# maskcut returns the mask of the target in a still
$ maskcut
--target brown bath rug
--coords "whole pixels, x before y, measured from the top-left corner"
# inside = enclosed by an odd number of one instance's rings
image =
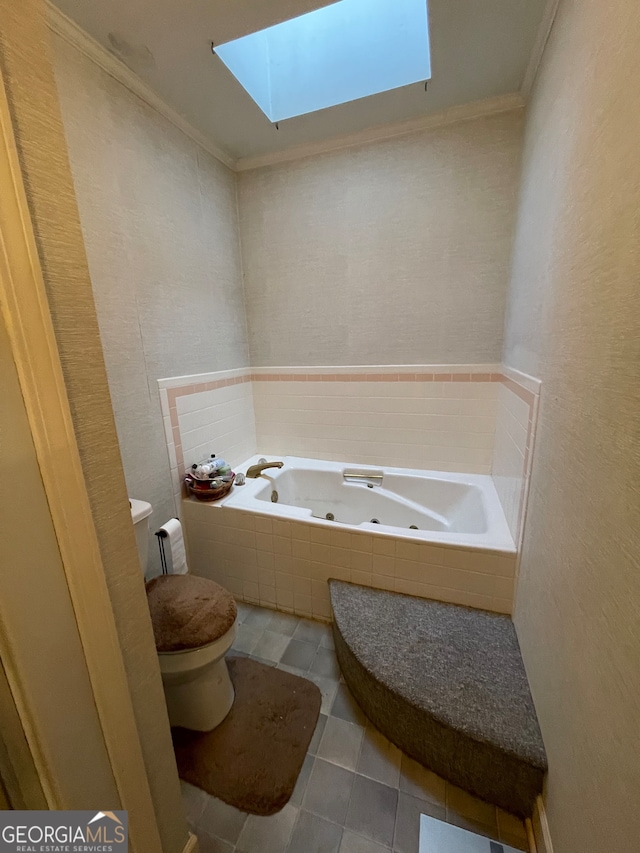
[[[212,732],[200,733],[177,727],[172,732],[179,774],[182,779],[237,808],[256,815],[271,815],[283,808],[291,797],[319,716],[322,695],[316,685],[305,679],[246,658],[232,657],[227,660],[235,692],[234,705],[225,720]]]

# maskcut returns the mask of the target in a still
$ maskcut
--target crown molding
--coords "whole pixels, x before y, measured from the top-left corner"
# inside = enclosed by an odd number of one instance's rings
[[[72,45],[104,71],[180,130],[194,142],[230,169],[235,170],[237,161],[213,143],[170,106],[119,59],[112,54],[63,13],[49,0],[45,0],[47,22],[50,30]]]
[[[352,133],[337,136],[318,142],[311,142],[257,156],[236,159],[215,144],[168,104],[133,71],[57,8],[50,0],[45,1],[49,29],[72,45],[104,71],[180,130],[194,142],[234,172],[251,170],[367,144],[523,108],[533,84],[557,11],[559,0],[548,0],[547,5],[520,92],[490,98],[450,108],[441,112],[413,119],[376,126]]]
[[[320,142],[307,143],[287,149],[253,157],[241,158],[236,161],[235,169],[239,172],[266,167],[290,161],[393,138],[469,120],[523,108],[526,102],[520,93],[513,93],[453,107],[441,112],[413,119],[371,127],[354,133],[337,136]]]
[[[546,6],[543,15],[539,28],[537,37],[532,50],[521,88],[521,94],[526,102],[529,97],[534,84],[551,31],[554,22],[558,11],[560,0],[547,0]]]

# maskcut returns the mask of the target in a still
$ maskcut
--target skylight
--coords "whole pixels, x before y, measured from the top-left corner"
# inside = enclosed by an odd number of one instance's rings
[[[429,79],[431,75],[427,7],[427,0],[340,0],[334,4],[216,47],[215,52],[270,120],[276,122]]]

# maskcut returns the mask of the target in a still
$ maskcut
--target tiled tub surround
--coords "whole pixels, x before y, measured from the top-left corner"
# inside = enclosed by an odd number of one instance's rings
[[[352,463],[493,475],[514,540],[519,541],[533,437],[539,383],[513,371],[504,371],[499,364],[477,365],[424,365],[345,367],[247,368],[159,380],[159,387],[176,507],[178,513],[184,470],[188,464],[214,451],[236,465],[259,451],[269,455],[294,455]]]
[[[158,383],[174,492],[178,500],[185,466],[214,451],[223,454],[234,466],[260,449],[264,452],[373,464],[490,474],[498,385],[502,377],[499,365],[485,365],[428,365],[349,367],[248,368],[164,379]]]
[[[491,472],[497,398],[501,373],[498,365],[416,366],[358,368],[300,368],[277,371],[271,368],[253,369],[254,402],[258,448],[263,454],[293,455],[353,463],[486,474]]]
[[[503,368],[503,380],[498,390],[492,475],[513,539],[519,549],[522,536],[533,453],[539,400],[541,384],[539,380],[509,368]]]
[[[212,453],[222,456],[234,467],[256,451],[256,439],[251,376],[248,369],[237,369],[193,376],[179,377],[159,380],[159,390],[177,513],[182,496],[184,473],[186,466]]]
[[[194,573],[212,579],[229,589],[240,600],[304,616],[327,620],[331,617],[327,579],[334,578],[373,587],[506,613],[511,613],[516,555],[513,551],[447,546],[384,532],[366,532],[320,520],[299,521],[214,503],[202,503],[188,497],[182,501],[181,516],[186,534],[190,567]]]

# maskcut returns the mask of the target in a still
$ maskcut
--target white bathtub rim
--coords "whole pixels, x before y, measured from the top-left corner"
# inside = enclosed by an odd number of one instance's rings
[[[247,468],[264,458],[275,461],[284,461],[286,469],[296,467],[315,470],[328,470],[341,471],[346,468],[375,472],[383,471],[395,474],[421,476],[479,487],[486,498],[485,507],[489,524],[489,531],[485,533],[458,533],[415,530],[366,522],[356,525],[326,520],[312,516],[310,509],[275,503],[268,504],[255,498],[255,494],[264,486],[264,478],[248,479],[244,486],[234,487],[232,494],[224,500],[206,505],[212,509],[223,507],[247,511],[262,516],[295,521],[332,530],[345,530],[356,534],[371,535],[396,539],[400,538],[417,543],[455,549],[469,549],[501,555],[513,556],[517,550],[510,532],[492,477],[488,475],[364,465],[357,463],[336,462],[300,457],[270,457],[263,454],[257,454],[235,467],[236,473],[246,473]]]

